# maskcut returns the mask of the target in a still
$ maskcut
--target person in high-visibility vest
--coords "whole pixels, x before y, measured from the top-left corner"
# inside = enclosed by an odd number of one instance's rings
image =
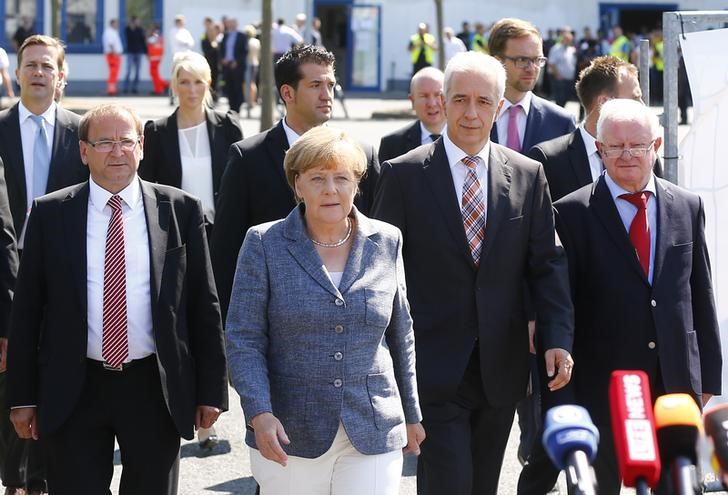
[[[652,63],[650,69],[650,80],[652,88],[652,95],[651,102],[660,103],[663,101],[663,85],[664,63],[664,48],[663,35],[661,30],[655,30],[652,36],[651,44],[652,52]]]
[[[149,68],[153,86],[153,93],[156,95],[163,95],[169,85],[160,75],[159,69],[164,51],[164,40],[160,33],[159,25],[155,23],[151,29],[151,33],[147,39],[147,53],[149,61]]]
[[[624,35],[620,26],[613,26],[613,40],[611,46],[610,55],[614,56],[626,62],[630,62],[630,54],[631,50],[629,38]]]
[[[488,37],[486,31],[485,25],[479,22],[475,24],[476,33],[473,38],[473,42],[471,48],[473,51],[480,52],[485,54],[489,54],[488,45]]]
[[[421,69],[425,67],[432,66],[434,59],[434,52],[437,48],[435,38],[428,31],[428,26],[424,23],[418,24],[418,32],[412,35],[409,42],[409,50],[413,67],[413,75]]]

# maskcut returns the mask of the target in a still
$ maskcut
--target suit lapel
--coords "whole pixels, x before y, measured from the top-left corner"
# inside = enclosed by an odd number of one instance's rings
[[[591,169],[590,168],[589,161],[584,142],[581,136],[581,131],[578,129],[572,133],[568,148],[568,159],[576,177],[579,185],[586,185],[592,183]]]
[[[628,262],[641,276],[647,284],[647,279],[635,253],[635,249],[630,240],[605,180],[602,175],[596,183],[593,190],[590,207],[594,210],[597,217],[607,232],[609,236],[616,245],[619,252],[626,257]]]
[[[341,294],[346,293],[356,279],[360,277],[362,267],[372,266],[372,257],[377,249],[377,244],[369,238],[376,230],[371,222],[357,211],[355,206],[354,209],[356,224],[356,228],[352,246],[338,289]]]
[[[512,167],[507,164],[508,160],[506,156],[495,146],[491,145],[488,165],[487,204],[487,216],[484,242],[481,253],[481,260],[485,258],[495,242],[499,228],[507,219],[505,217],[509,209],[509,198],[512,176],[511,178]]]
[[[530,107],[527,117],[526,124],[522,141],[522,153],[527,153],[531,146],[537,144],[533,142],[534,137],[542,125],[543,119],[543,109],[537,101],[535,96],[533,94]]]
[[[65,243],[68,251],[75,254],[69,257],[73,266],[74,280],[77,293],[82,306],[84,316],[87,310],[87,224],[89,193],[89,185],[87,181],[81,187],[70,192],[63,201],[63,211],[64,231],[66,236]]]
[[[674,230],[662,227],[670,224],[670,218],[680,213],[674,211],[674,197],[669,184],[663,185],[657,178],[655,181],[656,188],[657,214],[657,225],[650,228],[657,228],[656,235],[655,258],[653,261],[653,286],[655,286],[662,269],[667,249],[673,244],[673,240],[670,235]]]
[[[161,282],[167,246],[169,226],[169,219],[171,212],[171,205],[169,201],[164,201],[163,198],[158,198],[156,190],[149,184],[140,180],[141,188],[149,241],[152,308],[156,307],[160,292]]]
[[[163,148],[160,152],[165,153],[165,150],[180,150],[177,116],[178,110],[175,110],[174,114],[167,119],[167,124],[163,129],[163,134],[161,142]],[[172,162],[174,178],[174,184],[181,184],[182,178],[181,152],[169,152]]]
[[[416,120],[414,124],[410,126],[405,135],[407,150],[411,150],[418,147],[422,144],[422,140],[420,126],[420,121]]]
[[[284,221],[283,235],[289,240],[288,249],[293,257],[306,273],[322,287],[333,295],[339,297],[340,293],[334,286],[330,278],[325,271],[323,263],[312,242],[307,236],[303,219],[304,210],[301,204],[288,215]]]
[[[52,153],[46,191],[55,191],[63,181],[63,169],[67,166],[66,162],[67,158],[67,150],[71,145],[71,141],[78,139],[71,123],[67,116],[67,111],[57,105],[56,112],[56,120],[54,132]]]
[[[289,148],[290,147],[283,126],[282,121],[278,121],[280,122],[269,131],[265,139],[267,151],[271,157],[270,164],[275,167],[281,178],[286,184],[287,182],[283,165],[285,155]]]
[[[470,262],[474,266],[463,224],[461,209],[459,205],[448,160],[442,139],[430,147],[431,153],[424,161],[423,170],[433,196],[445,220],[446,225],[456,244],[460,246],[461,252]]]

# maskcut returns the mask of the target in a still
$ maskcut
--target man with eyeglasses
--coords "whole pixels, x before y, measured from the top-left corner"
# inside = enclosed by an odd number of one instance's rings
[[[656,114],[642,103],[626,99],[613,99],[603,104],[597,126],[597,146],[602,155],[606,171],[594,184],[585,186],[555,202],[557,231],[567,253],[575,315],[574,358],[576,364],[568,400],[586,407],[600,432],[599,450],[594,464],[600,494],[619,494],[620,487],[609,414],[608,385],[613,370],[643,370],[648,374],[653,398],[668,393],[688,393],[702,406],[713,394],[721,394],[721,347],[712,290],[710,266],[704,233],[704,207],[701,197],[654,176],[653,165],[662,141]],[[668,480],[669,468],[664,465],[662,476]]]
[[[497,58],[504,66],[507,74],[505,100],[491,133],[491,140],[525,154],[530,147],[540,142],[566,134],[575,129],[574,117],[564,109],[536,95],[532,92],[539,78],[541,69],[547,63],[542,50],[543,43],[538,29],[530,22],[514,18],[505,18],[498,21],[491,30],[488,44],[491,55]]]
[[[42,35],[32,35],[18,48],[16,77],[20,90],[20,102],[0,113],[0,154],[4,167],[8,198],[19,250],[23,250],[26,219],[34,199],[45,194],[88,179],[88,170],[80,160],[77,129],[80,117],[57,104],[54,100],[57,87],[65,81],[65,52],[62,43],[54,38]],[[45,477],[42,454],[35,444],[18,440],[9,421],[3,417],[0,421],[0,459],[3,481],[9,494],[24,487],[32,494],[45,490]],[[0,409],[5,409],[5,395],[4,374],[0,374]],[[0,335],[0,348],[6,340],[5,335]]]
[[[120,495],[175,494],[180,437],[193,439],[195,427],[209,428],[228,406],[227,379],[220,312],[212,273],[200,201],[181,190],[140,180],[136,174],[143,151],[142,121],[131,109],[110,103],[87,111],[79,125],[80,156],[91,172],[89,180],[35,200],[29,221],[10,323],[11,354],[8,364],[8,405],[16,433],[23,439],[42,440],[47,460],[49,493],[59,494],[109,494],[116,440],[121,451],[122,467]]]

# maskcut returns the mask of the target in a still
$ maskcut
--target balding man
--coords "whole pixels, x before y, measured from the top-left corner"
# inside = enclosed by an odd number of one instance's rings
[[[410,82],[409,100],[417,117],[416,121],[383,137],[379,147],[379,159],[380,163],[399,156],[421,145],[431,143],[439,137],[445,124],[445,115],[442,101],[443,75],[442,71],[432,67],[426,67],[417,72]]]

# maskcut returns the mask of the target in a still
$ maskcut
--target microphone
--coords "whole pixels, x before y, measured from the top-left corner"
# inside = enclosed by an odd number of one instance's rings
[[[649,488],[656,488],[659,480],[661,467],[658,450],[648,377],[644,371],[613,371],[609,387],[610,411],[616,457],[620,475],[625,486],[635,488],[638,495],[649,495]]]
[[[663,465],[671,465],[671,476],[675,495],[692,495],[700,493],[696,474],[697,454],[696,447],[702,431],[702,425],[701,414],[698,406],[689,394],[666,394],[657,399],[654,410],[657,436],[661,459]]]
[[[599,432],[593,423],[587,410],[582,407],[574,405],[561,405],[548,410],[545,418],[542,442],[547,453],[554,465],[560,470],[564,470],[571,492],[576,495],[596,495],[596,482],[591,465],[596,455],[599,438]]]
[[[728,472],[728,404],[722,404],[708,410],[704,416],[704,424],[706,433],[712,441],[713,449],[713,454],[712,458],[716,472],[720,471],[720,479],[725,480]],[[725,482],[723,480],[723,485],[727,487]]]

